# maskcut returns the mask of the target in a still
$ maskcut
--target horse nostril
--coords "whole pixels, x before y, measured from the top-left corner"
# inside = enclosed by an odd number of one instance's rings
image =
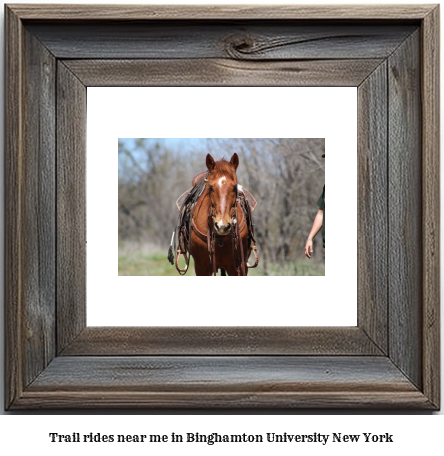
[[[231,226],[231,224],[229,223],[227,223],[226,228],[228,230],[230,230]]]

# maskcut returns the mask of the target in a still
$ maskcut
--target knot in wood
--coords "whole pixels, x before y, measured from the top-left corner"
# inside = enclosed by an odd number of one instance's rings
[[[254,48],[255,44],[254,40],[251,36],[244,34],[237,34],[228,36],[225,40],[224,47],[226,52],[231,58],[240,59],[255,52]]]

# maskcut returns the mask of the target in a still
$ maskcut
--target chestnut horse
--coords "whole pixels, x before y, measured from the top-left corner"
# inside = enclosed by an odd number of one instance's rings
[[[236,173],[239,163],[239,156],[235,153],[229,162],[225,160],[215,161],[209,153],[206,158],[206,165],[209,172],[205,190],[203,194],[198,201],[194,210],[193,223],[191,234],[191,254],[194,260],[196,276],[211,275],[218,269],[224,269],[228,275],[248,275],[247,261],[251,252],[251,247],[248,241],[248,229],[245,216],[238,200],[238,183]],[[214,250],[211,258],[211,246]],[[239,238],[235,239],[238,231]],[[238,243],[242,241],[242,247]],[[209,245],[213,241],[213,246]]]
[[[175,263],[178,271],[182,275],[187,272],[190,253],[194,260],[196,276],[202,276],[215,275],[220,268],[222,275],[248,275],[248,268],[257,267],[258,261],[257,250],[255,244],[251,208],[248,199],[255,201],[247,191],[238,185],[236,171],[239,165],[239,157],[235,152],[229,162],[223,159],[216,162],[209,153],[206,158],[206,164],[208,171],[197,176],[193,181],[193,189],[185,194],[184,200],[178,205],[180,213],[178,228],[179,240]],[[174,264],[173,245],[175,237],[174,233],[168,256],[170,262]],[[178,264],[179,255],[184,255],[186,262],[186,269],[181,269]],[[256,260],[255,266],[250,266],[247,261],[253,249]]]

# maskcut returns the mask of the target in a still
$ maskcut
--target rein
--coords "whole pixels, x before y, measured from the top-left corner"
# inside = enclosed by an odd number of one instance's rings
[[[240,269],[238,264],[237,272],[241,274],[239,275],[245,276],[246,274],[244,257],[243,244],[240,234],[240,230],[238,220],[239,220],[238,213],[238,208],[240,203],[239,196],[238,196],[236,200],[236,206],[235,210],[236,216],[236,223],[235,225],[236,237],[239,244],[240,256]]]
[[[222,236],[218,236],[214,228],[214,222],[215,216],[211,202],[207,220],[207,228],[206,239],[209,258],[211,275],[217,276],[216,251],[216,242],[222,247],[227,237],[231,235],[233,252],[238,252],[234,257],[234,265],[238,275],[246,276],[246,268],[253,268],[257,267],[259,260],[256,244],[254,237],[254,225],[252,222],[252,213],[248,202],[243,192],[239,192],[236,186],[236,201],[235,206],[231,208],[232,214],[232,228],[229,234]],[[210,173],[208,171],[205,176],[190,192],[181,206],[179,215],[178,224],[173,232],[171,243],[168,253],[168,258],[171,264],[175,264],[176,268],[180,275],[185,275],[188,270],[189,266],[191,247],[191,235],[192,231],[196,232],[196,228],[193,227],[193,219],[194,209],[198,200],[205,190],[208,177]],[[255,264],[252,266],[245,262],[243,245],[239,220],[239,207],[241,208],[248,230],[248,241],[253,250],[255,257]],[[180,268],[179,263],[180,254],[184,257],[186,264],[184,269]],[[178,237],[178,245],[176,250],[176,237]],[[173,248],[176,253],[176,257],[174,261]]]

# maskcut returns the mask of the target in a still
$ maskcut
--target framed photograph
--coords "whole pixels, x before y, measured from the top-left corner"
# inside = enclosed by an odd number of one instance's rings
[[[20,5],[5,6],[6,80],[5,209],[6,331],[6,410],[54,408],[198,408],[213,409],[304,408],[440,409],[439,112],[439,6],[433,5],[280,6],[276,7],[226,6]],[[175,294],[177,312],[184,312],[192,299],[207,302],[202,311],[221,315],[212,322],[182,324],[172,316],[154,324],[156,312],[166,302],[163,293],[144,289],[148,318],[139,324],[90,324],[89,310],[99,303],[102,316],[116,306],[129,313],[133,299],[127,295],[112,303],[104,289],[119,278],[117,268],[102,281],[91,270],[89,245],[96,223],[88,211],[90,186],[100,185],[112,173],[117,192],[118,131],[110,135],[114,145],[99,160],[104,175],[88,181],[92,169],[90,138],[98,124],[89,118],[95,89],[106,87],[112,100],[120,90],[137,87],[160,91],[216,88],[246,92],[256,88],[264,110],[263,125],[279,125],[275,115],[267,112],[266,90],[308,88],[355,88],[356,128],[343,134],[344,140],[356,137],[356,155],[347,161],[355,169],[356,192],[349,187],[350,200],[336,203],[339,212],[345,203],[353,206],[353,216],[344,218],[344,229],[330,232],[326,257],[340,272],[334,247],[352,245],[357,255],[341,276],[344,295],[325,294],[330,308],[341,310],[346,304],[356,308],[356,325],[303,325],[290,313],[275,324],[252,323],[254,318],[231,323],[215,306],[212,287],[202,292],[195,278],[165,277],[164,293]],[[282,299],[290,306],[310,307],[310,297],[293,286],[267,299],[264,317],[273,322]],[[343,165],[329,177],[329,165],[344,159],[340,150],[329,155],[329,136],[271,135],[265,130],[260,137],[237,133],[232,138],[326,138],[326,180],[348,182]],[[235,306],[254,316],[256,303],[239,301],[230,293]],[[233,280],[254,284],[255,277],[226,279],[226,295]],[[117,235],[117,212],[114,197],[114,221],[107,228]],[[218,132],[204,133],[209,138],[224,138]],[[179,138],[177,131],[158,138]],[[165,97],[173,113],[175,99]],[[355,236],[348,231],[356,225]]]

